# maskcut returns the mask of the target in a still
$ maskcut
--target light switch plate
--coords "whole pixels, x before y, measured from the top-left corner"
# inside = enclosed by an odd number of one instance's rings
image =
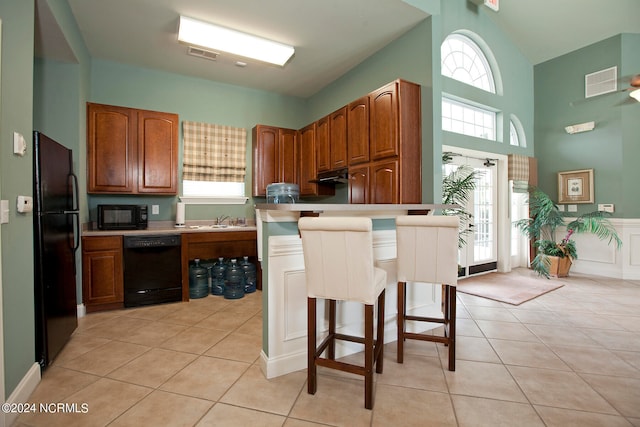
[[[614,204],[598,204],[598,211],[600,211],[612,213],[614,212]]]
[[[19,132],[14,132],[13,135],[13,146],[14,144],[13,150],[14,154],[18,155],[19,156],[24,156],[26,153],[26,142],[22,134],[18,133]]]
[[[9,223],[9,201],[7,200],[0,200],[0,224],[5,224]]]
[[[571,205],[567,205],[567,211],[570,212],[577,212],[577,205],[573,204],[569,204]]]
[[[18,196],[17,199],[17,211],[20,213],[25,213],[32,212],[33,208],[33,204],[32,197],[28,196]]]

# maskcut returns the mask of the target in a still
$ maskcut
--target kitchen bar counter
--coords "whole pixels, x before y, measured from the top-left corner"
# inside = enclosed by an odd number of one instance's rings
[[[397,308],[395,217],[408,214],[427,214],[436,210],[455,207],[454,205],[420,204],[377,204],[373,205],[353,204],[256,204],[258,255],[261,262],[263,279],[263,349],[261,353],[261,368],[268,379],[306,368],[307,360],[307,322],[306,313],[307,297],[305,271],[301,240],[298,233],[297,222],[300,216],[364,216],[372,218],[374,254],[377,266],[387,272],[385,323],[385,342],[395,341],[397,332],[395,323]],[[413,314],[420,316],[436,316],[440,311],[441,294],[435,290],[435,286],[421,286],[410,289],[407,295],[407,305]],[[362,333],[361,305],[345,301],[337,306],[337,321],[341,333],[357,335]],[[339,343],[336,348],[336,358],[362,350],[357,345],[350,343]],[[318,304],[318,316],[324,316],[324,305]]]
[[[224,226],[222,227],[214,225],[215,220],[193,220],[186,223],[185,227],[175,227],[173,221],[149,221],[147,229],[141,230],[100,230],[91,223],[83,225],[82,236],[102,236],[117,235],[121,236],[132,235],[146,235],[169,234],[197,233],[206,232],[220,232],[243,231],[255,231],[256,227],[252,222],[244,226]]]

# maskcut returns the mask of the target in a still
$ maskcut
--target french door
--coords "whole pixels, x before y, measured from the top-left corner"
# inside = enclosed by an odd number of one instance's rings
[[[456,156],[451,163],[444,165],[444,173],[446,174],[462,165],[469,165],[476,173],[476,187],[469,199],[466,210],[473,214],[471,231],[465,237],[466,244],[459,251],[460,276],[464,277],[497,269],[497,256],[498,252],[497,241],[497,167],[497,162],[485,159]]]

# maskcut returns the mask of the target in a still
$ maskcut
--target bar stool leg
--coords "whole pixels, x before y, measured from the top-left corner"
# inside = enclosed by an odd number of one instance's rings
[[[308,350],[307,348],[308,364],[307,370],[308,376],[308,394],[315,394],[317,389],[316,362],[315,364],[316,352],[316,298],[308,298]]]
[[[448,289],[449,300],[448,309],[448,319],[449,323],[448,327],[449,337],[449,354],[448,367],[449,371],[455,371],[455,363],[456,341],[456,287],[448,285]]]
[[[377,355],[375,363],[376,369],[376,373],[383,373],[384,336],[384,331],[385,309],[385,291],[384,289],[378,297],[378,311],[377,315],[378,317],[377,326],[376,347]]]
[[[397,304],[398,308],[397,319],[397,363],[403,363],[404,336],[405,328],[406,304],[406,282],[398,282],[398,300]]]
[[[373,405],[372,394],[373,396],[373,373],[374,351],[373,324],[373,305],[365,305],[365,330],[364,334],[365,358],[365,373],[364,377],[365,381],[365,409],[372,409]]]
[[[327,350],[329,351],[327,357],[331,360],[335,360],[335,339],[334,339],[336,331],[336,300],[329,300],[329,328],[328,332],[330,339]]]

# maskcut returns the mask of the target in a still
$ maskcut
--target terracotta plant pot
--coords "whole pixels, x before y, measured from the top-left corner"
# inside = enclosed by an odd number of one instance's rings
[[[551,263],[549,270],[550,275],[554,277],[566,277],[569,275],[569,271],[572,263],[571,259],[568,257],[561,258],[556,256],[549,256]]]

